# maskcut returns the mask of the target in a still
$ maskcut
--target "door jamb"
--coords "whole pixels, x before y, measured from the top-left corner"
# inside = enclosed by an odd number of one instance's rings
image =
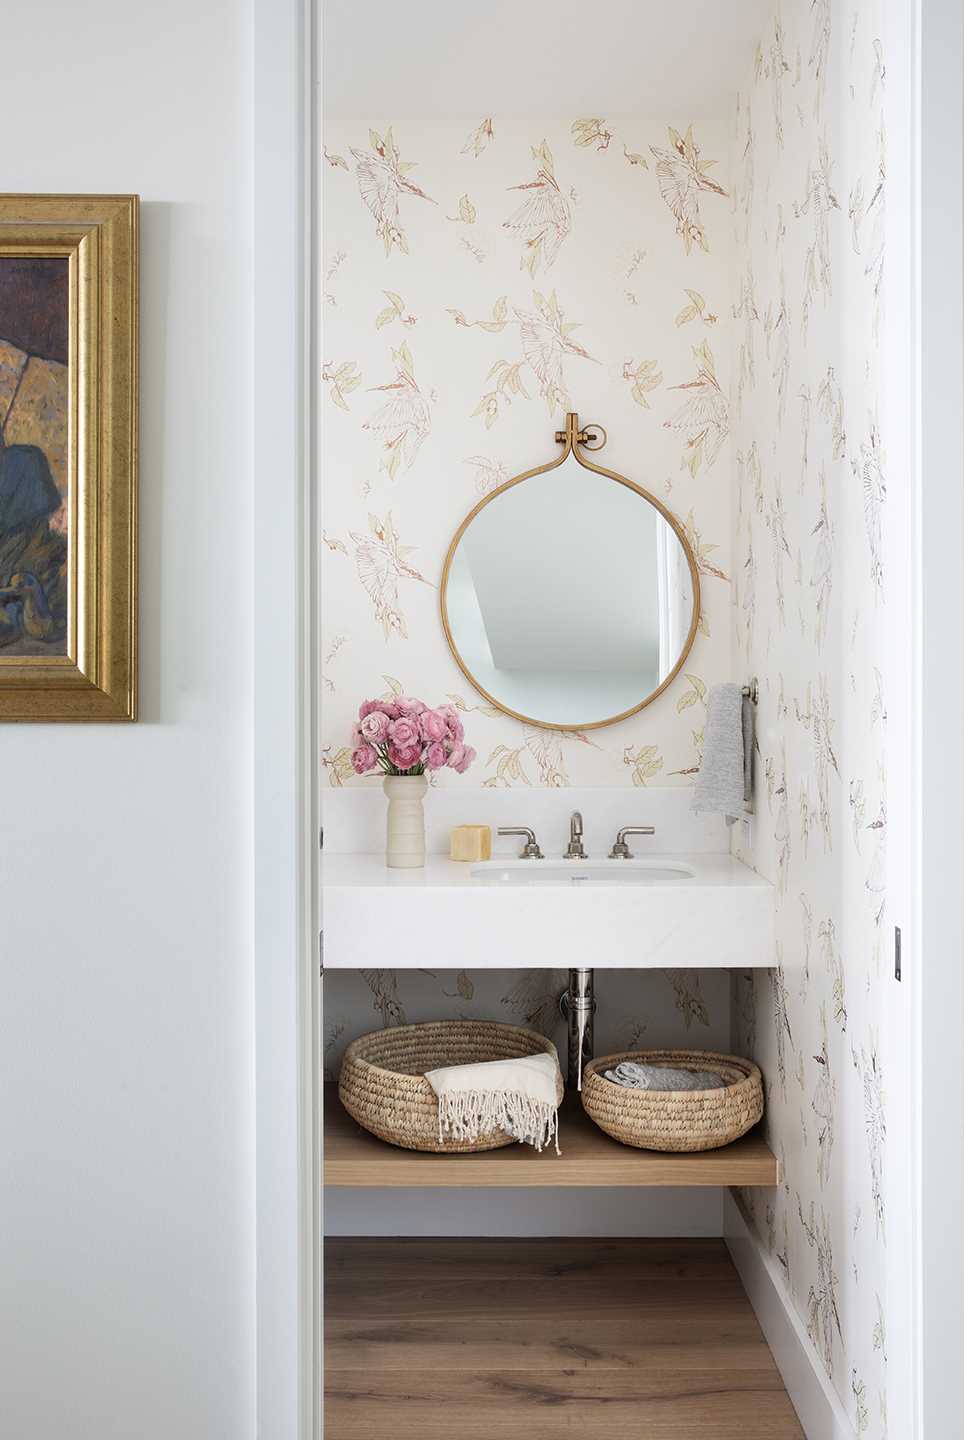
[[[256,611],[254,646],[255,963],[258,1433],[261,1440],[314,1440],[321,1435],[320,1375],[318,1006],[317,903],[313,862],[318,802],[313,748],[315,696],[311,394],[311,132],[314,77],[312,0],[254,0],[254,423],[256,571],[269,579],[275,602]],[[947,1433],[958,1417],[958,1284],[964,1272],[964,1239],[957,1208],[964,1186],[964,1134],[958,1118],[947,1128],[947,1095],[962,1099],[959,1068],[964,1007],[964,887],[964,761],[960,733],[964,687],[958,656],[964,601],[964,428],[961,421],[964,222],[961,68],[964,39],[960,7],[945,0],[915,0],[914,195],[914,435],[911,783],[908,802],[913,854],[910,941],[904,948],[912,1049],[910,1194],[914,1311],[908,1337],[919,1382],[914,1403],[916,1436]],[[891,1174],[902,1163],[890,1146]]]
[[[312,859],[317,828],[317,768],[313,761],[316,685],[313,565],[314,507],[311,459],[311,122],[314,97],[312,0],[253,0],[253,366],[254,537],[251,571],[263,592],[254,617],[253,739],[255,1004],[256,1323],[257,1433],[260,1440],[316,1440],[320,1435],[320,1147],[318,1055],[319,993],[317,898]]]
[[[917,263],[919,346],[915,582],[914,766],[915,896],[919,897],[918,942],[913,972],[915,1106],[911,1124],[913,1139],[915,1290],[914,1356],[920,1379],[916,1419],[918,1440],[955,1433],[960,1423],[960,1287],[964,1274],[964,1235],[959,1200],[964,1190],[964,1086],[961,1079],[964,1024],[964,755],[961,727],[964,710],[964,668],[961,663],[961,627],[964,614],[964,189],[964,18],[959,0],[919,0],[919,43]],[[891,1168],[899,1167],[903,1157],[891,1155]]]

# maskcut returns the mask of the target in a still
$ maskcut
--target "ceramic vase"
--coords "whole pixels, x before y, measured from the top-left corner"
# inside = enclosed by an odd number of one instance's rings
[[[388,800],[386,846],[386,865],[390,868],[419,868],[425,864],[425,832],[423,802],[427,789],[427,781],[424,775],[414,776],[386,776],[383,782],[384,791]]]

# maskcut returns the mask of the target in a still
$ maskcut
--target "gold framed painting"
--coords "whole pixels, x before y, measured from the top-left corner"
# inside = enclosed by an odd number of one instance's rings
[[[0,195],[0,721],[86,721],[135,720],[137,700],[137,196]]]

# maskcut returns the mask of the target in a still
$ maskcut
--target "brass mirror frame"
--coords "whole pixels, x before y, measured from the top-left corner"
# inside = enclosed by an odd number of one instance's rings
[[[680,672],[692,648],[701,617],[701,598],[698,565],[691,545],[679,520],[658,498],[630,479],[587,458],[583,449],[599,450],[605,443],[605,432],[601,426],[592,425],[579,429],[577,412],[568,412],[565,431],[556,431],[556,440],[563,445],[562,455],[552,461],[521,473],[505,482],[476,504],[460,524],[447,550],[439,588],[441,622],[449,648],[461,672],[476,691],[501,712],[523,723],[537,728],[563,732],[588,731],[616,724],[641,712],[664,692]],[[558,468],[571,455],[585,468],[624,486],[652,505],[672,528],[683,549],[689,567],[693,590],[693,614],[689,630],[678,660],[659,686],[638,704],[609,718],[583,723],[558,723],[535,719],[510,708],[488,692],[475,677],[460,654],[452,633],[447,606],[447,587],[455,552],[467,528],[482,510],[512,488],[530,479]],[[600,431],[604,437],[599,444],[587,444],[599,440]]]

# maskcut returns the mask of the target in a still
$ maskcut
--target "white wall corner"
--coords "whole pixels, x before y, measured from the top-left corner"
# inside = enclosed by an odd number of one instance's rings
[[[788,1300],[774,1261],[759,1243],[746,1221],[731,1190],[724,1194],[724,1237],[743,1285],[781,1375],[807,1440],[857,1440],[856,1433],[795,1310]]]

